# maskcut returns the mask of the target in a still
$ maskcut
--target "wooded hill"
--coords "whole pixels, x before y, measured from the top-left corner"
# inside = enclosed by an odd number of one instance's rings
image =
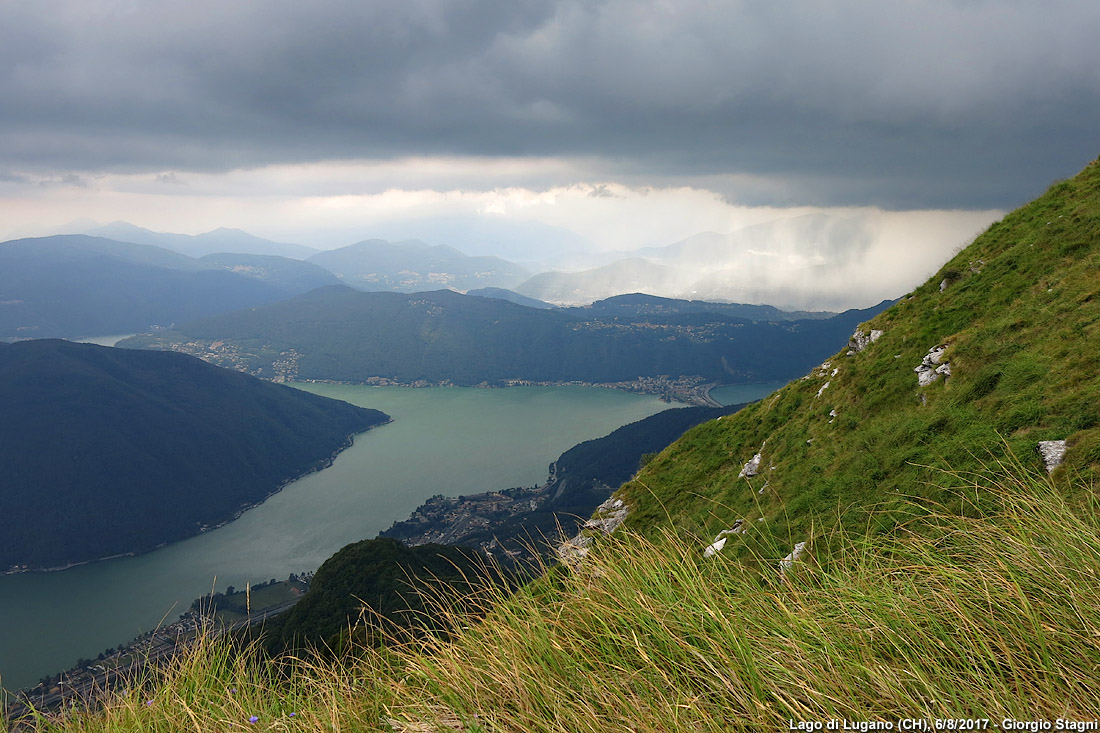
[[[0,344],[0,511],[5,527],[0,536],[0,571],[15,566],[47,568],[120,554],[140,552],[196,534],[201,528],[230,520],[245,507],[263,500],[290,480],[324,465],[349,443],[350,436],[390,420],[385,414],[224,370],[182,354],[132,351],[52,340]]]
[[[183,350],[221,364],[264,376],[357,382],[379,377],[402,383],[504,384],[509,381],[610,383],[660,375],[693,376],[720,383],[775,381],[799,376],[845,340],[856,324],[887,306],[846,312],[829,318],[757,322],[725,314],[733,306],[648,298],[625,298],[584,308],[547,310],[447,291],[414,294],[361,292],[341,287],[320,289],[283,302],[190,322],[172,331],[136,337],[121,344],[127,347]]]

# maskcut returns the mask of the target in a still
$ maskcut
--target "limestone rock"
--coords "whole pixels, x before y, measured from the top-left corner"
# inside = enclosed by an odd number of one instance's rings
[[[820,388],[815,397],[820,397],[823,392],[830,386],[831,382],[828,381]]]
[[[1048,473],[1050,473],[1063,462],[1067,449],[1065,440],[1053,440],[1051,441],[1042,441],[1038,442],[1037,448],[1042,458],[1045,467]]]
[[[610,498],[597,507],[592,518],[585,522],[581,532],[559,545],[556,550],[559,561],[573,569],[577,569],[588,552],[595,539],[592,534],[586,534],[586,531],[596,531],[608,535],[615,531],[624,521],[630,510],[621,499]]]
[[[849,349],[846,355],[851,356],[864,350],[871,344],[877,341],[885,332],[881,330],[871,330],[868,334],[858,328],[854,333],[849,342]]]
[[[556,548],[556,553],[560,562],[565,565],[575,570],[588,553],[594,539],[590,535],[579,534],[565,541]]]
[[[798,542],[790,554],[780,561],[779,566],[780,577],[784,577],[786,572],[792,567],[794,562],[800,560],[805,550],[807,542]]]
[[[704,549],[704,557],[712,557],[723,549],[727,540],[725,537],[721,537]]]
[[[923,358],[921,364],[914,368],[918,378],[918,384],[921,388],[937,381],[942,374],[945,379],[951,375],[949,362],[943,362],[942,360],[948,346],[941,344],[931,349]]]
[[[744,519],[738,519],[734,524],[732,528],[720,531],[716,537],[713,543],[704,549],[704,557],[710,557],[723,549],[728,537],[732,535],[738,535],[744,533]]]
[[[629,510],[620,499],[611,498],[601,504],[595,511],[594,516],[585,522],[583,529],[596,529],[601,531],[605,534],[611,534],[624,522]]]
[[[755,454],[749,462],[745,463],[738,476],[738,478],[752,477],[758,475],[762,458],[762,452],[766,444],[766,440],[762,445],[760,451]]]

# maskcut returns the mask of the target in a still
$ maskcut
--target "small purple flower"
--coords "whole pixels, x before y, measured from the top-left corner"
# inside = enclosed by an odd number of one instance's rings
[[[151,698],[149,701],[148,699],[145,703],[146,706],[152,706],[154,701]]]
[[[259,720],[258,716],[253,715],[249,717],[248,722],[251,724],[255,724]]]
[[[237,693],[237,689],[235,688],[230,688],[229,690],[230,694],[235,694]]]
[[[292,712],[291,714],[290,712],[290,717],[293,717],[297,715],[297,713],[296,712]]]

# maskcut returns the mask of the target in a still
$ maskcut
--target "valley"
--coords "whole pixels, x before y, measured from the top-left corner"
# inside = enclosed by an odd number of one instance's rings
[[[362,436],[325,470],[305,476],[227,525],[143,555],[97,562],[56,573],[27,573],[0,577],[0,683],[9,690],[33,684],[40,676],[70,667],[78,657],[89,657],[173,620],[198,596],[233,585],[237,587],[316,569],[341,546],[372,536],[407,516],[433,493],[472,494],[495,488],[534,485],[545,479],[547,464],[582,438],[599,437],[624,424],[668,408],[657,398],[582,387],[521,387],[497,390],[379,387],[319,384],[299,386],[315,393],[383,410],[395,420]]]

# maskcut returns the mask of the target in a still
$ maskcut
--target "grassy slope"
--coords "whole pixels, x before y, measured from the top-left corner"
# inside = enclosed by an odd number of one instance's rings
[[[669,522],[707,537],[739,518],[768,518],[790,545],[844,518],[851,527],[870,521],[872,531],[891,528],[906,510],[905,496],[943,497],[935,467],[966,471],[1011,450],[1029,470],[1042,471],[1036,444],[1038,440],[1069,439],[1069,453],[1054,477],[1064,482],[1071,475],[1091,482],[1100,459],[1100,254],[1100,164],[1097,160],[1072,180],[1058,183],[1037,200],[1003,218],[910,295],[863,326],[886,332],[877,342],[852,357],[842,350],[825,367],[728,419],[699,426],[662,454],[619,493],[634,508],[628,526],[650,535]],[[953,376],[919,389],[915,369],[929,349],[945,343]],[[739,470],[765,443],[761,472],[756,478],[738,478]],[[878,511],[869,518],[863,508],[874,505]]]

